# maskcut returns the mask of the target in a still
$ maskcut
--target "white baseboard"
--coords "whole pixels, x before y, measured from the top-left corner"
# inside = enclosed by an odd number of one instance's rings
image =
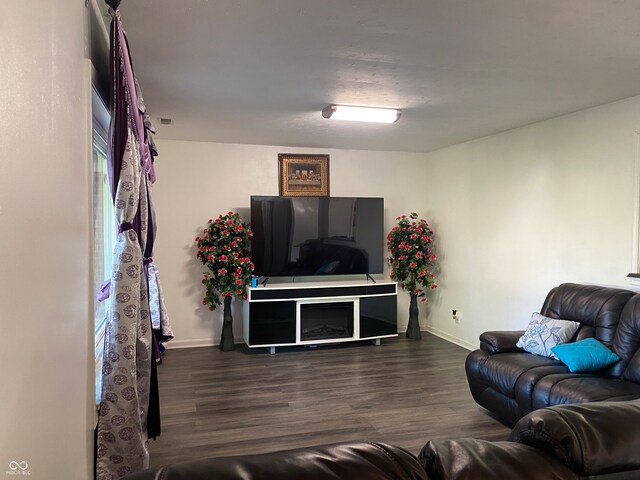
[[[475,350],[479,348],[479,344],[475,345],[460,339],[438,329],[434,328],[428,325],[425,330],[429,333],[462,347],[470,351]]]
[[[177,340],[174,339],[163,344],[168,349],[176,349],[185,348],[202,347],[218,345],[219,341],[217,342],[211,338],[205,338],[201,339]]]
[[[174,349],[199,347],[218,346],[220,339],[204,338],[199,339],[179,340],[172,340],[164,344],[167,349]],[[427,326],[425,331],[445,340],[462,347],[470,351],[476,350],[480,345],[474,345],[433,327]],[[242,338],[235,338],[237,344],[243,343]]]

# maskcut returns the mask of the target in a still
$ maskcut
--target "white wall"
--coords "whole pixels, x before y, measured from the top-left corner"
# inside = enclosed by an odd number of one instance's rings
[[[159,232],[155,256],[159,264],[176,335],[175,346],[208,344],[219,337],[220,312],[211,313],[200,304],[202,288],[199,282],[202,268],[194,257],[193,239],[208,218],[231,209],[247,216],[250,194],[277,194],[277,153],[289,151],[331,153],[331,195],[386,197],[386,229],[390,228],[396,215],[414,210],[429,220],[436,233],[436,246],[440,261],[439,287],[427,305],[419,304],[421,324],[425,328],[471,349],[478,344],[478,335],[485,330],[524,328],[532,312],[539,310],[548,290],[565,281],[629,286],[626,276],[631,267],[634,212],[635,142],[640,123],[640,97],[635,97],[425,154],[326,150],[168,141],[159,141],[161,155],[156,163],[160,179],[154,191],[158,214]],[[399,331],[405,330],[408,297],[403,291],[399,298]],[[458,325],[451,319],[451,309],[460,310],[461,320]],[[236,322],[236,336],[241,333],[239,318]]]
[[[84,3],[70,0],[51,2],[24,0],[0,3],[0,268],[0,473],[4,477],[11,461],[26,461],[33,480],[61,478],[84,480],[91,477],[92,459],[91,411],[89,407],[90,376],[89,243],[90,223],[89,196],[89,158],[87,154],[87,106],[84,85]]]
[[[249,198],[251,194],[278,195],[278,171],[277,154],[286,152],[330,154],[330,191],[332,196],[380,196],[385,198],[386,227],[390,228],[396,216],[425,206],[426,190],[424,184],[424,155],[409,153],[275,147],[157,140],[160,156],[155,163],[158,177],[153,194],[157,212],[158,230],[154,259],[158,264],[171,320],[176,338],[168,346],[186,346],[211,344],[218,341],[221,327],[221,307],[212,313],[200,303],[204,291],[201,282],[203,267],[195,258],[194,240],[209,219],[230,210],[238,212],[249,219]],[[408,298],[403,292],[399,300],[399,321],[401,330],[407,327]],[[238,307],[234,314],[236,342],[241,338],[241,313]]]
[[[427,305],[419,304],[421,324],[426,329],[472,349],[478,342],[478,335],[485,330],[524,328],[532,312],[539,310],[548,290],[562,282],[584,282],[630,287],[625,277],[631,267],[634,212],[635,141],[640,125],[640,97],[635,97],[425,154],[324,150],[331,155],[331,195],[386,197],[386,229],[390,228],[396,215],[414,210],[429,220],[436,233],[436,246],[440,261],[439,287]],[[291,151],[322,153],[318,150],[172,141],[159,141],[161,155],[156,163],[160,179],[154,191],[158,214],[159,232],[155,256],[159,264],[176,335],[175,346],[208,344],[219,338],[220,312],[211,313],[200,304],[202,266],[194,259],[193,239],[209,217],[234,209],[247,216],[250,194],[277,194],[277,153]],[[405,330],[408,296],[402,291],[398,307],[399,331]],[[460,310],[461,320],[458,325],[451,319],[451,309]],[[239,318],[236,322],[236,336],[241,334]]]
[[[546,294],[554,286],[563,282],[579,282],[630,286],[625,277],[630,270],[632,254],[635,159],[635,132],[640,128],[640,96],[568,115],[437,151],[426,156],[424,166],[427,176],[425,201],[436,232],[441,261],[440,289],[427,321],[430,329],[467,346],[477,346],[481,331],[525,328],[532,312],[539,310]],[[461,324],[453,323],[450,311],[455,308],[461,311]]]

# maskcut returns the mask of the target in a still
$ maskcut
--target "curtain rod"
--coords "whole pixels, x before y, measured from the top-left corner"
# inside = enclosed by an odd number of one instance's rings
[[[107,5],[114,10],[117,10],[121,2],[121,0],[104,0]]]

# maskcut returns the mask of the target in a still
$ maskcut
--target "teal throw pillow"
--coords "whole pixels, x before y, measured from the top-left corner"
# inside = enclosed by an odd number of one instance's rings
[[[555,359],[558,359],[552,351],[552,347],[565,343],[570,341],[580,327],[580,323],[571,321],[546,317],[537,312],[532,315],[531,320],[524,334],[518,341],[516,346],[530,353]]]
[[[620,357],[607,348],[607,347],[594,338],[588,338],[580,341],[555,346],[551,349],[560,360],[568,366],[571,372],[586,372],[605,367],[620,360]]]

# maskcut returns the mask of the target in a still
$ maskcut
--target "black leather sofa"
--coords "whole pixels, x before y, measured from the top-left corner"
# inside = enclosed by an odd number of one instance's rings
[[[640,403],[636,401],[622,402],[602,402],[550,407],[535,411],[522,418],[514,427],[508,440],[503,442],[493,442],[471,439],[434,441],[427,444],[421,452],[419,457],[430,480],[588,480],[623,480],[640,479],[640,427]]]
[[[379,443],[356,442],[321,446],[265,454],[203,459],[145,471],[127,476],[127,480],[407,480],[513,480],[570,480],[587,479],[616,480],[640,478],[640,427],[640,403],[636,401],[623,402],[604,402],[552,407],[533,412],[518,422],[507,441],[494,442],[472,439],[431,441],[425,446],[417,457],[400,448]]]
[[[547,296],[540,313],[548,317],[579,322],[581,326],[575,336],[575,341],[592,336],[610,347],[622,359],[609,367],[588,373],[571,373],[567,367],[559,361],[525,352],[516,346],[517,341],[524,331],[503,331],[485,332],[480,337],[480,348],[468,354],[465,366],[470,390],[476,402],[496,414],[506,423],[512,425],[523,416],[534,410],[554,405],[604,401],[620,401],[640,398],[640,295],[623,289],[566,283],[552,289]]]

